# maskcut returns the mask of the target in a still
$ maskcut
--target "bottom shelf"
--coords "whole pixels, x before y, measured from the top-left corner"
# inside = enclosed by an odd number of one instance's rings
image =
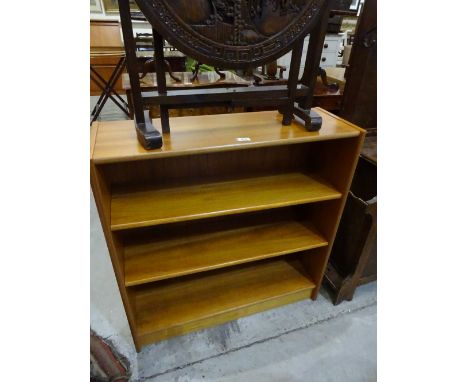
[[[134,288],[135,292],[135,304],[137,320],[137,333],[140,344],[143,345],[222,323],[244,316],[311,297],[315,285],[307,274],[298,260],[288,260],[281,258],[209,272],[202,275],[191,276]]]

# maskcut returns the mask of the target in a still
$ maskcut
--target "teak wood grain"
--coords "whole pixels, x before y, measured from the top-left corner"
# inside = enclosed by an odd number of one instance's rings
[[[146,226],[246,212],[255,211],[292,205],[340,198],[341,194],[325,181],[318,177],[301,173],[288,173],[276,175],[266,176],[169,188],[147,188],[142,190],[134,187],[123,187],[113,193],[111,205],[111,227],[113,231]]]
[[[135,301],[137,312],[138,335],[142,337],[150,335],[152,340],[159,340],[191,330],[199,329],[230,320],[243,315],[243,309],[249,309],[249,313],[262,310],[262,303],[270,302],[283,297],[304,298],[310,295],[315,285],[302,268],[299,262],[286,261],[281,259],[272,261],[250,264],[188,278],[161,283],[142,288],[136,292]]]
[[[244,149],[266,146],[283,145],[351,137],[359,135],[359,130],[353,125],[330,114],[319,108],[314,108],[316,112],[322,116],[323,120],[322,128],[316,132],[309,132],[305,130],[302,124],[294,121],[290,126],[282,126],[282,116],[273,111],[211,115],[171,118],[171,134],[163,134],[164,144],[161,149],[147,151],[143,149],[137,140],[133,121],[116,121],[100,122],[98,134],[99,139],[96,141],[93,158],[96,163],[112,163],[180,155]],[[154,124],[160,129],[159,120],[154,120]]]
[[[316,143],[302,143],[295,145],[286,145],[254,148],[247,150],[238,150],[167,157],[140,161],[133,161],[107,164],[100,166],[105,173],[107,179],[118,189],[119,185],[154,184],[156,180],[158,185],[166,187],[173,186],[177,183],[187,185],[192,181],[198,181],[198,183],[209,183],[213,181],[229,180],[253,177],[257,177],[261,174],[274,174],[303,171],[313,173],[313,164],[310,160],[310,155],[315,149]]]
[[[93,125],[91,136],[91,183],[117,281],[137,352],[149,343],[221,323],[261,311],[303,299],[317,297],[346,198],[351,182],[365,134],[364,130],[325,111],[318,110],[323,118],[323,126],[319,133],[308,132],[300,125],[283,126],[274,112],[235,114],[173,119],[172,134],[166,136],[163,149],[144,153],[134,135],[134,127],[131,121],[100,122]],[[237,141],[236,137],[250,138],[245,141]]]
[[[134,244],[125,248],[125,280],[127,287],[141,284],[234,265],[297,252],[328,245],[327,241],[316,231],[297,222],[291,220],[234,229],[187,236],[183,234],[167,240],[161,240]]]

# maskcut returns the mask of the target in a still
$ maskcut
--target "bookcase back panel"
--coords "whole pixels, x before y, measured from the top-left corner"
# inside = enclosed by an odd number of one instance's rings
[[[277,223],[289,220],[299,220],[304,218],[304,211],[301,205],[289,207],[248,213],[244,213],[234,216],[223,216],[204,219],[159,225],[154,227],[139,228],[119,231],[115,232],[125,245],[130,245],[136,242],[155,241],[162,239],[166,240],[171,238],[184,237],[188,235],[200,235],[220,231],[230,230],[269,223]]]
[[[297,145],[277,146],[245,150],[228,151],[205,154],[189,155],[176,157],[160,158],[146,161],[128,162],[104,165],[102,167],[105,177],[111,184],[116,185],[139,183],[171,183],[178,180],[202,180],[206,178],[239,178],[251,176],[261,173],[281,173],[306,168],[310,154],[311,144],[299,144]]]

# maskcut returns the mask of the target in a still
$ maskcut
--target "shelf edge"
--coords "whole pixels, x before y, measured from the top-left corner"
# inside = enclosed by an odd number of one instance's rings
[[[207,218],[232,215],[250,212],[262,211],[265,210],[292,206],[312,203],[316,203],[324,201],[342,199],[342,193],[335,191],[335,193],[325,197],[310,199],[303,199],[291,202],[284,202],[252,207],[247,207],[235,209],[228,211],[216,211],[207,213],[174,217],[169,218],[148,220],[149,221],[131,223],[111,224],[111,231],[118,231],[136,228],[141,228],[154,226],[171,223],[176,223],[186,221],[200,220]]]

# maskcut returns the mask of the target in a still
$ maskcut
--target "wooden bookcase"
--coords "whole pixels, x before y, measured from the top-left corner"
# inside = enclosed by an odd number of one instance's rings
[[[144,345],[296,301],[317,296],[365,134],[363,130],[317,107],[324,121],[320,132],[308,132],[298,123],[283,127],[276,111],[173,118],[171,134],[164,136],[164,146],[159,150],[145,151],[137,141],[133,121],[95,122],[91,134],[91,182],[100,218],[123,302],[137,351]]]

